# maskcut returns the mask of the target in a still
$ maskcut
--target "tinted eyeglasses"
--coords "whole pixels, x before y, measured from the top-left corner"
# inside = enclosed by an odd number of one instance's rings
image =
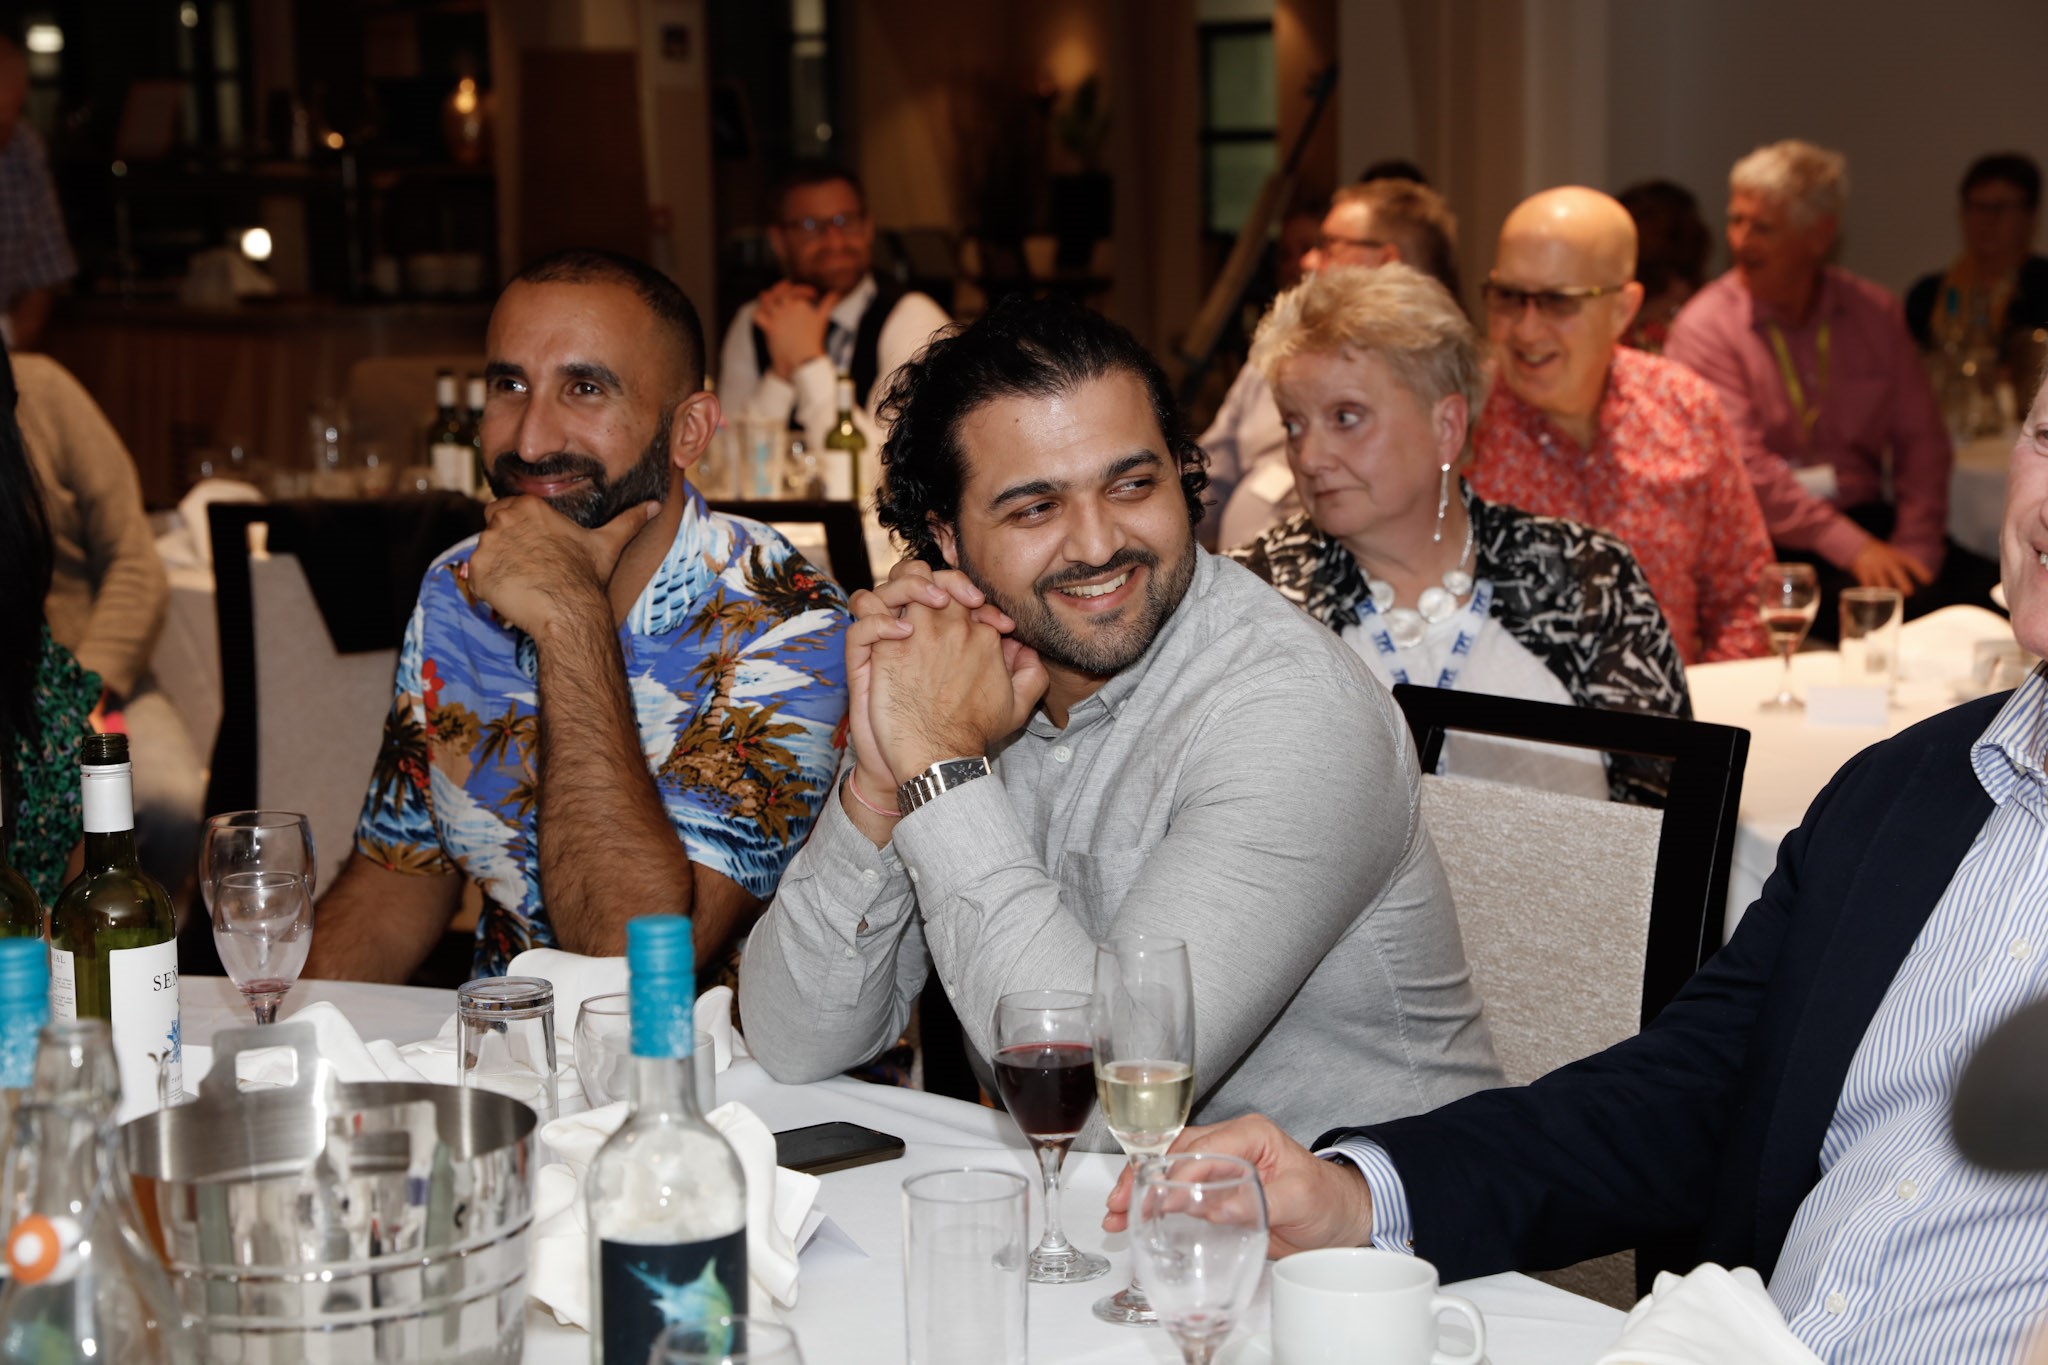
[[[1586,301],[1620,293],[1625,285],[1605,286],[1564,287],[1544,290],[1526,290],[1489,280],[1481,288],[1482,298],[1489,313],[1511,317],[1519,316],[1526,306],[1533,303],[1543,317],[1557,322],[1577,317]]]
[[[829,230],[834,230],[843,235],[850,235],[859,229],[866,221],[865,213],[839,213],[826,218],[805,217],[800,219],[784,221],[779,225],[786,231],[814,239],[821,237]]]

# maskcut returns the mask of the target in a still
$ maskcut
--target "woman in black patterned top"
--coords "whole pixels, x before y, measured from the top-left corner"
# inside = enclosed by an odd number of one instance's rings
[[[1230,554],[1350,642],[1383,683],[1410,682],[1540,700],[1685,717],[1691,714],[1683,667],[1659,607],[1633,556],[1617,539],[1579,524],[1483,502],[1457,476],[1472,451],[1468,432],[1485,384],[1477,339],[1443,286],[1403,265],[1325,270],[1279,298],[1259,328],[1251,357],[1272,382],[1288,435],[1288,457],[1307,511]],[[1592,795],[1655,803],[1663,793],[1654,765],[1574,754],[1461,736],[1462,746],[1447,752],[1446,769]]]
[[[52,549],[39,488],[14,415],[16,391],[4,348],[0,350],[0,586],[0,679],[0,821],[0,848],[46,904],[54,900],[70,857],[81,838],[79,756],[101,683],[50,637],[44,622],[44,599],[51,583]]]

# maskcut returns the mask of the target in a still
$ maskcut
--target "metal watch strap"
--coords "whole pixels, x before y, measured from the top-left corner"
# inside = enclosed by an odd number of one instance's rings
[[[945,760],[935,763],[898,786],[897,795],[899,811],[906,816],[943,793],[970,781],[991,775],[992,768],[986,756]]]

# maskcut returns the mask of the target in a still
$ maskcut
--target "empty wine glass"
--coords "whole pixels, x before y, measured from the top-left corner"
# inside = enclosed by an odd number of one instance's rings
[[[624,992],[590,997],[581,1002],[573,1027],[572,1043],[575,1063],[588,1106],[595,1109],[627,1097],[625,1084],[626,1066],[630,1053],[630,995]]]
[[[1194,1010],[1191,971],[1184,941],[1132,934],[1097,946],[1091,1018],[1097,1088],[1107,1126],[1130,1158],[1134,1172],[1141,1158],[1163,1156],[1186,1124],[1194,1092]],[[1150,1324],[1158,1321],[1135,1274],[1129,1287],[1096,1302],[1092,1310],[1101,1320],[1122,1324]]]
[[[299,977],[306,961],[313,933],[313,903],[306,878],[287,872],[232,872],[220,880],[211,909],[214,940],[227,973],[248,1001],[258,1026],[274,1023],[280,1001]]]
[[[215,815],[208,820],[200,848],[197,873],[204,901],[211,914],[222,878],[237,872],[291,873],[304,879],[309,897],[316,878],[314,841],[309,821],[302,815],[290,812],[247,810]]]
[[[1180,1348],[1186,1365],[1208,1365],[1247,1309],[1257,1289],[1267,1251],[1268,1221],[1262,1187],[1254,1167],[1242,1158],[1196,1153],[1139,1162],[1131,1194],[1131,1250],[1159,1317]]]
[[[1779,694],[1761,704],[1763,710],[1803,710],[1805,704],[1791,691],[1792,660],[1818,613],[1819,591],[1813,566],[1802,564],[1775,563],[1766,566],[1758,582],[1758,607],[1772,647],[1785,661]]]
[[[1003,1103],[1037,1153],[1042,1167],[1046,1213],[1044,1234],[1029,1258],[1029,1280],[1039,1283],[1073,1283],[1097,1278],[1109,1270],[1107,1258],[1075,1248],[1064,1235],[1060,1220],[1060,1170],[1067,1152],[1087,1120],[1096,1102],[1091,1025],[1091,997],[1084,992],[1040,990],[1006,994],[999,999],[993,1021],[995,1043],[994,1068]]]

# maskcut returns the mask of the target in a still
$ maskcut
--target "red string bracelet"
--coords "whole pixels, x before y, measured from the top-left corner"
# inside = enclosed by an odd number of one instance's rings
[[[847,776],[847,786],[859,804],[876,814],[886,818],[899,819],[903,816],[901,810],[892,810],[881,808],[865,798],[855,780],[855,771],[849,768]]]

